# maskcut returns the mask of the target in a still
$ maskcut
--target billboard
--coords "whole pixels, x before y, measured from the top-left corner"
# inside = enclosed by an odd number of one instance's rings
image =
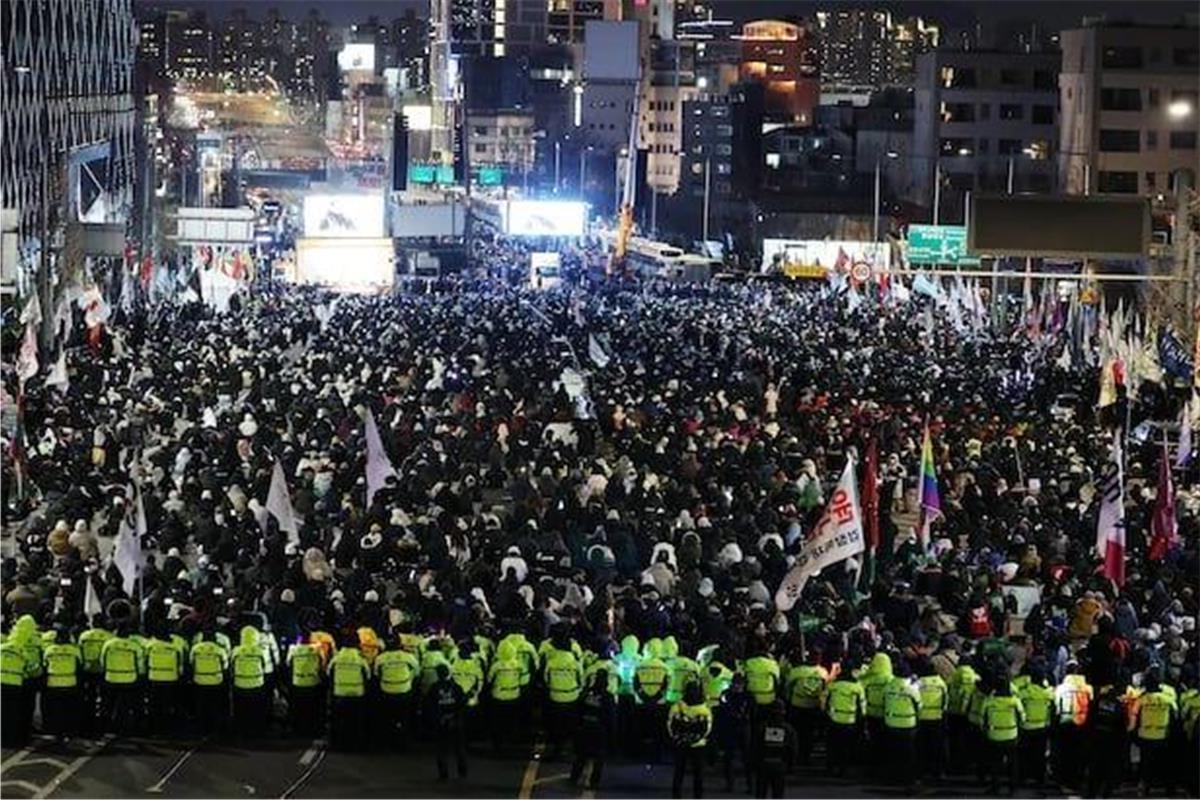
[[[888,269],[890,265],[890,247],[885,243],[836,240],[808,240],[764,239],[761,272],[781,273],[789,277],[825,278],[831,270],[847,273],[856,265],[865,264],[873,269]]]
[[[907,238],[907,260],[911,264],[977,265],[980,261],[967,255],[967,232],[965,226],[911,224],[908,229]]]
[[[411,238],[460,236],[464,233],[467,214],[467,207],[460,203],[432,203],[434,204],[392,206],[392,236],[399,238]]]
[[[387,238],[319,239],[303,238],[296,241],[296,283],[320,285],[346,291],[374,293],[392,288],[394,278],[394,250],[392,240]]]
[[[247,207],[229,209],[201,207],[180,207],[176,212],[177,228],[176,238],[179,244],[214,244],[231,243],[248,244],[254,241],[254,230],[255,212]]]
[[[639,23],[632,20],[624,21],[589,20],[585,24],[585,40],[587,44],[584,57],[584,75],[589,80],[637,81],[639,77]]]
[[[337,62],[340,70],[344,72],[349,71],[375,71],[375,44],[355,43],[345,45],[343,49],[338,53]]]
[[[556,252],[531,252],[530,257],[530,275],[531,287],[543,289],[558,285],[560,281],[561,255]]]
[[[305,196],[303,215],[305,236],[312,238],[358,238],[383,236],[384,216],[384,203],[382,195],[366,194],[314,194]]]
[[[1113,259],[1142,257],[1148,252],[1151,230],[1149,198],[1134,196],[1104,196],[972,195],[967,247],[972,255]]]
[[[574,201],[523,201],[508,202],[504,229],[506,234],[513,236],[581,236],[585,234],[587,216],[585,203]]]

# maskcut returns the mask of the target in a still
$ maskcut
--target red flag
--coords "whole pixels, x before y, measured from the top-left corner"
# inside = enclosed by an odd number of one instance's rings
[[[880,542],[879,507],[877,440],[872,436],[867,445],[862,492],[862,508],[864,519],[864,532],[868,550],[872,552],[876,551]]]
[[[143,289],[148,289],[150,285],[153,276],[154,266],[152,258],[149,254],[142,259],[141,266],[140,278]]]
[[[1157,490],[1151,523],[1152,533],[1148,556],[1152,560],[1162,560],[1170,548],[1179,539],[1175,509],[1175,500],[1167,447],[1164,441],[1160,460]]]

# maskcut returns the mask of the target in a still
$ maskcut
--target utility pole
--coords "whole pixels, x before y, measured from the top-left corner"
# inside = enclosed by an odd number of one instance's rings
[[[933,219],[932,221],[935,226],[939,224],[941,189],[941,179],[940,162],[935,162],[933,213]]]
[[[878,242],[879,238],[880,209],[881,193],[881,167],[880,160],[877,157],[874,174],[874,192],[873,215],[873,241]]]
[[[560,189],[560,171],[561,143],[555,140],[554,147],[554,194],[558,196]]]
[[[702,232],[702,240],[707,243],[709,236],[709,229],[711,178],[711,156],[705,160],[704,186],[703,209]]]

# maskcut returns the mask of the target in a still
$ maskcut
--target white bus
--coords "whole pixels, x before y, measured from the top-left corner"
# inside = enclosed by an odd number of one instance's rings
[[[627,258],[631,266],[643,277],[683,282],[699,282],[709,280],[720,267],[720,261],[708,257],[687,253],[680,248],[643,238],[632,237],[627,248]]]

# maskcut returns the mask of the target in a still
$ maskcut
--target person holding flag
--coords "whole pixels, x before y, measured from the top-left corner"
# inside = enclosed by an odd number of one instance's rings
[[[1114,431],[1109,461],[1105,464],[1099,487],[1100,503],[1097,527],[1096,553],[1103,562],[1102,574],[1120,588],[1125,582],[1125,555],[1126,543],[1123,460],[1120,431]]]
[[[920,524],[918,530],[919,541],[922,551],[928,551],[932,523],[942,516],[941,501],[934,461],[932,442],[928,419],[924,427],[920,466],[919,487]]]
[[[1153,561],[1160,561],[1165,557],[1170,549],[1178,544],[1179,537],[1176,516],[1174,490],[1167,444],[1165,440],[1162,445],[1159,469],[1158,482],[1151,520],[1151,537],[1148,558]]]

